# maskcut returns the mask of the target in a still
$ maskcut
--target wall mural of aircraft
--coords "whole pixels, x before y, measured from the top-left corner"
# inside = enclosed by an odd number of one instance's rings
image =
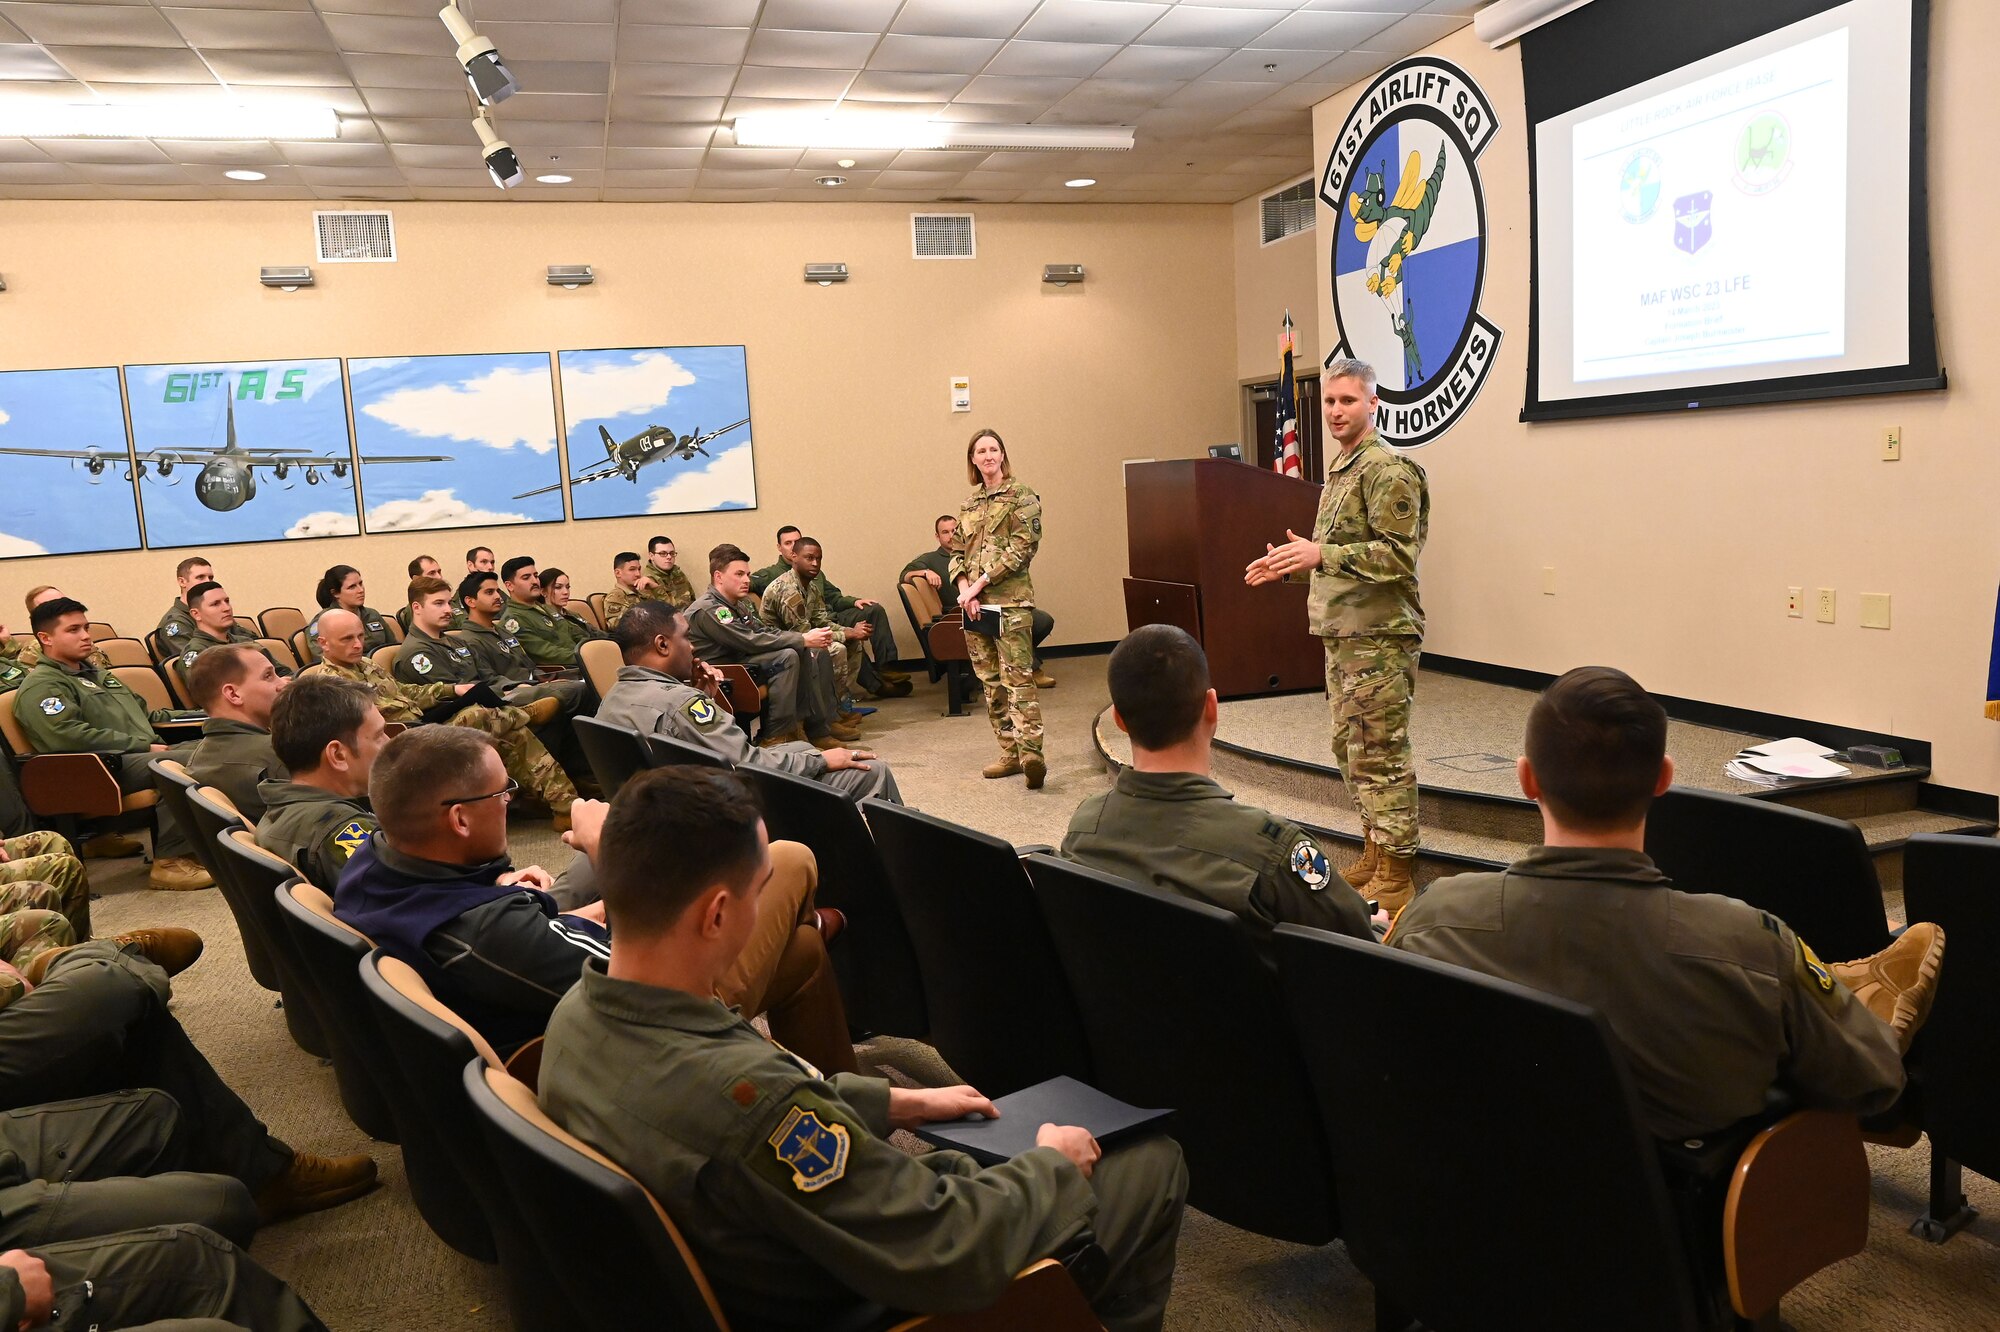
[[[636,483],[640,468],[651,463],[673,458],[689,460],[698,453],[705,457],[712,457],[703,446],[749,423],[749,417],[722,428],[702,434],[698,426],[695,432],[677,436],[671,427],[651,425],[623,442],[615,441],[606,427],[600,425],[599,430],[608,458],[569,480],[571,486],[617,477]],[[518,500],[560,489],[559,483],[513,496]]]
[[[93,449],[77,450],[0,448],[0,455],[66,458],[87,473],[92,484],[98,484],[111,463],[128,460],[127,480],[145,477],[149,464],[160,482],[177,486],[186,476],[186,468],[197,467],[196,496],[203,506],[218,513],[236,510],[256,496],[258,468],[264,469],[289,489],[292,472],[298,471],[309,486],[323,483],[322,468],[335,479],[346,478],[351,465],[349,458],[296,449],[244,448],[238,443],[233,409],[234,393],[225,395],[225,442],[220,449],[154,450],[132,461],[126,455]],[[361,457],[363,463],[430,463],[454,461],[450,456],[418,455],[394,455]]]

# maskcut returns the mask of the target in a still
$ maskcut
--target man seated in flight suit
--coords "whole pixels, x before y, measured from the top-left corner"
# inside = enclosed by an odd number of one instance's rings
[[[824,750],[858,741],[860,732],[837,721],[832,664],[826,651],[834,632],[824,627],[803,633],[780,630],[760,618],[750,600],[748,557],[740,548],[726,542],[710,550],[710,588],[687,607],[688,633],[697,657],[711,664],[745,664],[768,687],[760,743],[773,744],[804,739]]]
[[[176,1224],[73,1239],[0,1252],[0,1328],[50,1328],[55,1332],[131,1329],[139,1332],[221,1332],[250,1327],[260,1332],[326,1332],[325,1326],[293,1290],[225,1238],[198,1224]]]
[[[441,565],[433,556],[421,555],[410,561],[407,570],[408,576],[412,581],[421,578],[442,580]],[[412,619],[412,605],[406,604],[396,612],[397,620],[405,635],[410,631]],[[460,628],[464,622],[463,611],[454,605],[447,628]]]
[[[1111,791],[1085,799],[1070,822],[1060,854],[1086,866],[1233,911],[1258,928],[1261,941],[1280,922],[1306,925],[1372,941],[1369,907],[1330,866],[1318,840],[1289,820],[1237,801],[1209,775],[1218,708],[1203,649],[1183,629],[1152,624],[1127,635],[1110,657],[1108,676],[1115,724],[1131,738],[1133,763],[1119,772]]]
[[[576,677],[573,663],[568,677],[544,679],[518,637],[501,622],[506,601],[496,573],[476,572],[467,575],[458,587],[456,597],[467,613],[467,622],[460,631],[482,677],[512,704],[523,706],[540,698],[556,697],[566,717],[585,710],[587,683]]]
[[[755,931],[774,862],[758,807],[739,777],[719,770],[682,766],[647,770],[622,787],[601,834],[600,882],[613,935],[609,960],[592,959],[549,1023],[539,1083],[539,1102],[553,1119],[624,1167],[652,1192],[685,1235],[726,1314],[739,1326],[803,1328],[834,1325],[866,1301],[915,1312],[969,1311],[991,1306],[1019,1270],[1045,1257],[1065,1257],[1094,1244],[1106,1262],[1086,1294],[1111,1332],[1161,1328],[1187,1184],[1180,1149],[1169,1137],[1152,1136],[1105,1154],[1086,1129],[1041,1124],[1035,1147],[1003,1164],[985,1168],[958,1151],[909,1156],[886,1141],[890,1130],[996,1111],[971,1087],[909,1089],[851,1072],[827,1073],[765,1037],[718,998],[718,987]],[[832,986],[831,967],[817,956],[819,983]]]
[[[258,786],[268,777],[284,778],[286,771],[273,749],[269,730],[272,707],[289,682],[277,673],[267,656],[251,647],[231,644],[202,652],[188,672],[188,688],[195,704],[209,715],[185,769],[198,783],[224,791],[250,825],[255,823],[265,810]]]
[[[214,567],[206,557],[192,556],[180,561],[176,567],[177,592],[173,601],[163,614],[156,628],[164,655],[171,656],[185,649],[187,639],[194,634],[196,627],[186,602],[187,594],[196,584],[215,581]]]
[[[515,556],[506,561],[499,574],[505,595],[498,623],[501,630],[517,639],[522,649],[534,664],[580,670],[578,650],[582,638],[573,636],[572,625],[547,604],[536,563],[531,556]]]
[[[1902,1054],[1929,1011],[1944,948],[1942,930],[1920,922],[1874,957],[1828,966],[1784,922],[1739,900],[1678,889],[1643,852],[1647,809],[1673,782],[1665,710],[1630,677],[1610,667],[1581,667],[1551,684],[1531,709],[1519,771],[1521,789],[1542,808],[1544,844],[1502,872],[1451,876],[1433,883],[1400,911],[1387,944],[1587,1004],[1602,1013],[1625,1057],[1652,1133],[1666,1141],[1700,1137],[1761,1113],[1774,1086],[1808,1106],[1873,1115],[1891,1107],[1905,1084]]]
[[[368,803],[368,784],[374,758],[386,742],[385,724],[372,691],[361,683],[308,671],[279,698],[272,711],[271,742],[290,776],[266,780],[259,790],[265,809],[254,830],[258,845],[292,864],[310,882],[331,896],[347,863],[379,826]]]
[[[279,675],[289,677],[293,672],[292,667],[279,663],[261,644],[257,634],[234,615],[231,598],[218,582],[206,581],[190,587],[187,594],[188,606],[194,628],[180,644],[183,650],[177,665],[184,677],[200,653],[226,643],[247,646],[263,654]]]

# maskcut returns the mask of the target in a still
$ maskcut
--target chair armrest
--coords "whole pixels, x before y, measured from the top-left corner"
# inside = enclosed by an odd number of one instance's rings
[[[932,656],[939,661],[969,661],[970,655],[962,618],[947,618],[937,622],[928,629],[927,643]]]
[[[1855,1115],[1802,1110],[1755,1135],[1734,1169],[1723,1217],[1724,1256],[1731,1302],[1738,1315],[1753,1321],[1774,1310],[1785,1293],[1821,1269],[1862,1251],[1867,1239],[1870,1172]]]
[[[531,1090],[537,1090],[545,1037],[537,1036],[520,1047],[504,1062],[507,1073],[523,1083]]]
[[[1053,855],[1057,854],[1057,849],[1052,845],[1040,843],[1016,845],[1014,850],[1017,857],[1024,858],[1030,855],[1037,854]]]
[[[1041,1332],[1101,1332],[1102,1325],[1067,1269],[1054,1259],[1043,1259],[1016,1276],[992,1307],[978,1312],[917,1317],[896,1324],[888,1332],[908,1332],[920,1328],[930,1332],[1004,1332],[1011,1329],[1033,1328]]]
[[[123,799],[117,780],[101,757],[95,754],[40,754],[27,757],[19,771],[19,784],[23,798],[36,815],[51,816],[72,814],[108,818],[122,813]]]

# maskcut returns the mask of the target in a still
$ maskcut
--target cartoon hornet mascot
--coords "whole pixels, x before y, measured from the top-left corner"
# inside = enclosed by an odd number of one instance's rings
[[[1355,239],[1369,243],[1369,259],[1375,269],[1367,278],[1367,287],[1395,309],[1399,303],[1391,299],[1400,284],[1403,260],[1417,248],[1431,223],[1446,170],[1446,153],[1441,145],[1435,167],[1427,179],[1421,175],[1420,153],[1414,150],[1408,154],[1400,183],[1392,201],[1385,196],[1386,166],[1369,172],[1364,192],[1350,192],[1348,209],[1355,222]]]

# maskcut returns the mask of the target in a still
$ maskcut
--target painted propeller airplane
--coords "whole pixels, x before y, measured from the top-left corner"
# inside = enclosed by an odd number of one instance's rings
[[[606,427],[600,425],[599,430],[607,455],[607,460],[570,479],[571,486],[617,477],[636,483],[639,469],[647,464],[671,458],[690,459],[698,453],[705,457],[712,457],[703,446],[749,423],[749,417],[708,433],[695,432],[679,436],[669,427],[651,425],[623,442],[615,441]],[[560,489],[558,483],[513,496],[518,500]]]
[[[256,496],[258,468],[266,469],[274,479],[286,483],[295,469],[309,486],[323,483],[322,468],[334,478],[345,478],[350,468],[350,459],[295,449],[243,448],[237,440],[232,397],[226,398],[225,443],[221,449],[154,450],[132,461],[129,477],[144,477],[149,464],[164,485],[178,485],[185,477],[184,467],[199,467],[195,493],[202,506],[218,512],[232,512]],[[112,463],[124,460],[126,455],[95,449],[76,450],[0,448],[0,455],[71,459],[97,484]],[[362,456],[362,463],[417,463],[454,461],[450,456],[414,455]]]

